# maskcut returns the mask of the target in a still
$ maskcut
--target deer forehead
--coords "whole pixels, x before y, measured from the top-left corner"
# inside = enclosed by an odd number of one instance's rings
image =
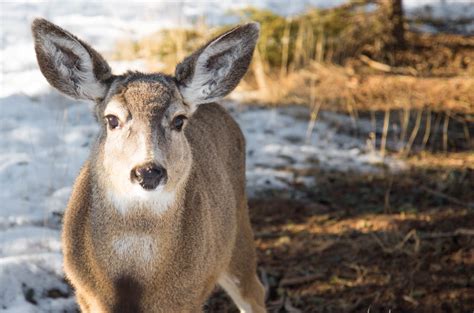
[[[128,113],[136,115],[140,115],[146,118],[164,113],[170,109],[174,108],[181,98],[175,84],[168,78],[162,75],[155,75],[140,75],[138,78],[132,75],[128,76],[117,83],[114,89],[113,94],[104,109],[104,115],[111,114],[117,115],[125,118]]]

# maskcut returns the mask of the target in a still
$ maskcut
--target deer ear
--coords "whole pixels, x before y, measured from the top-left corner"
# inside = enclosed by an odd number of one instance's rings
[[[107,82],[112,75],[109,66],[99,53],[70,33],[44,19],[35,19],[32,25],[32,31],[34,38],[37,60],[41,71],[49,83],[54,87],[63,93],[76,99],[97,100],[104,98],[109,87]]]
[[[227,32],[212,40],[200,49],[183,60],[176,68],[175,75],[181,93],[185,102],[195,109],[199,104],[213,102],[222,98],[232,91],[238,84],[248,69],[259,34],[259,23],[250,23],[235,28]]]

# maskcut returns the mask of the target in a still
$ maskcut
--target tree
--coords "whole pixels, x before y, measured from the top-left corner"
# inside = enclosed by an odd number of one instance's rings
[[[390,37],[388,44],[391,48],[405,48],[406,44],[405,35],[404,16],[403,11],[402,0],[382,0],[383,9],[387,17],[387,26],[386,24],[388,34]]]

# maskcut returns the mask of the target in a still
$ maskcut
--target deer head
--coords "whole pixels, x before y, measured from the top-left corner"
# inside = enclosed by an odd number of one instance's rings
[[[237,27],[210,41],[177,65],[174,77],[158,73],[150,74],[131,72],[121,75],[113,75],[109,66],[102,56],[87,44],[70,33],[43,19],[36,19],[32,26],[38,63],[43,74],[51,85],[68,96],[77,99],[94,101],[96,118],[101,126],[97,141],[92,152],[93,168],[99,184],[113,204],[120,210],[125,211],[129,208],[144,205],[153,207],[157,210],[165,209],[173,200],[177,191],[184,186],[193,163],[193,153],[186,136],[186,129],[199,105],[217,101],[225,96],[235,88],[248,69],[259,33],[259,24],[251,23]]]

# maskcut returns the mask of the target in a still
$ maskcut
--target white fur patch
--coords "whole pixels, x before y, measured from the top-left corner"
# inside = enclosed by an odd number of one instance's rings
[[[163,186],[161,184],[157,189],[150,191],[144,190],[142,187],[136,184],[128,183],[129,185],[128,190],[120,192],[110,188],[107,193],[109,200],[121,214],[126,215],[132,208],[147,208],[158,214],[165,212],[175,201],[175,193],[171,192],[165,191]]]
[[[149,235],[143,235],[129,234],[116,239],[113,242],[113,248],[115,252],[119,257],[127,259],[132,259],[140,263],[145,264],[151,262],[156,251],[155,244],[153,238]]]
[[[240,283],[238,279],[227,274],[224,274],[218,279],[218,283],[226,292],[232,299],[233,301],[239,309],[241,313],[252,313],[252,309],[251,304],[245,301],[242,296],[238,287]]]
[[[106,90],[105,86],[96,79],[93,73],[93,66],[91,57],[86,49],[80,43],[73,39],[69,38],[59,37],[49,34],[45,34],[43,37],[44,39],[42,43],[44,50],[52,59],[59,73],[66,84],[72,84],[72,77],[77,83],[74,88],[80,98],[89,99],[94,99],[104,97]],[[58,47],[63,47],[69,50],[79,58],[80,66],[71,68],[67,67],[67,56]]]

